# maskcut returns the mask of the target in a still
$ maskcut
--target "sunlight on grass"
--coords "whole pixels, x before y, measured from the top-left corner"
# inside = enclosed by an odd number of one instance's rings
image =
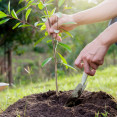
[[[10,105],[17,101],[19,99],[23,98],[25,96],[36,93],[45,92],[49,90],[55,90],[55,83],[53,78],[52,80],[44,82],[39,82],[35,84],[24,86],[17,87],[10,89],[9,88],[6,90],[2,92],[0,92],[0,108],[5,109]],[[93,91],[104,91],[112,95],[116,98],[117,98],[117,67],[110,67],[104,70],[98,70],[95,76],[93,77],[89,77],[88,80],[88,84],[86,90]],[[74,89],[78,84],[81,80],[82,74],[78,74],[78,75],[71,76],[59,77],[58,82],[59,80],[59,90],[65,91]]]

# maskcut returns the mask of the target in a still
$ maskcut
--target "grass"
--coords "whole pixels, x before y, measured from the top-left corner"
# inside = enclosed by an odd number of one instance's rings
[[[7,107],[25,96],[36,93],[45,92],[49,90],[55,90],[55,83],[54,79],[51,80],[43,82],[39,82],[34,84],[32,84],[25,86],[19,86],[12,88],[13,89],[7,88],[5,91],[1,92],[0,93],[0,111],[3,110],[5,110]],[[93,91],[104,91],[110,94],[116,98],[117,100],[117,67],[115,67],[111,66],[103,70],[98,70],[95,76],[93,77],[89,77],[88,80],[88,84],[86,88],[86,90]],[[58,81],[59,83],[59,90],[63,90],[62,91],[74,89],[81,80],[81,78],[82,74],[76,74],[78,75],[69,76],[59,77]]]

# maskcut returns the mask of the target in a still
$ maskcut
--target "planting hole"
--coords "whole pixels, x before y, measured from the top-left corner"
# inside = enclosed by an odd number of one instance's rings
[[[72,98],[68,99],[68,100],[65,105],[67,107],[73,107],[78,105],[82,103],[83,99],[79,98],[81,99],[77,98]]]

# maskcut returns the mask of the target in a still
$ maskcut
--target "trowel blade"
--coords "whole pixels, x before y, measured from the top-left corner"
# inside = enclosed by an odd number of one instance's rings
[[[81,95],[82,90],[83,86],[80,82],[75,89],[73,91],[71,96],[74,97],[79,97],[79,95]]]

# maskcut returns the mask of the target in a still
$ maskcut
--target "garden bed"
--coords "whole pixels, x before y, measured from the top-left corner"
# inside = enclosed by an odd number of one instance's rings
[[[117,104],[113,97],[109,95],[104,92],[91,92],[85,91],[79,99],[77,99],[75,103],[70,107],[66,107],[65,105],[71,93],[71,91],[59,92],[59,96],[56,95],[55,91],[49,91],[45,93],[35,94],[28,96],[24,97],[24,98],[19,100],[15,103],[7,108],[1,115],[0,113],[0,117],[95,117],[96,114],[96,113],[100,112],[99,116],[96,116],[97,117],[103,117],[104,114],[108,114],[108,116],[106,117],[116,117],[117,115]]]

